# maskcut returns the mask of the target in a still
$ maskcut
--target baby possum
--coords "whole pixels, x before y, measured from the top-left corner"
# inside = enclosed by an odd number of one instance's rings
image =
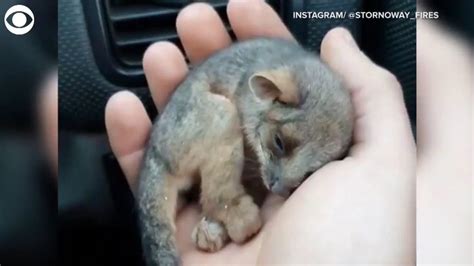
[[[327,163],[344,155],[351,141],[353,123],[352,108],[349,92],[343,87],[339,79],[313,53],[306,51],[296,43],[288,40],[259,38],[238,43],[215,54],[191,71],[175,91],[166,107],[154,124],[139,178],[138,205],[143,247],[147,265],[180,265],[175,236],[175,216],[179,193],[188,189],[196,182],[200,182],[200,201],[204,218],[195,227],[192,238],[198,248],[209,251],[218,251],[229,239],[240,244],[259,231],[262,225],[258,207],[243,186],[241,177],[247,162],[244,147],[249,147],[259,165],[257,169],[263,183],[270,191],[285,196],[300,185],[306,177]]]

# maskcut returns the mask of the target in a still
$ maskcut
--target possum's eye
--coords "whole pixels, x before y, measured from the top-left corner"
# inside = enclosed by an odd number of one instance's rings
[[[282,156],[285,152],[284,144],[282,138],[278,135],[280,134],[275,134],[274,139],[274,145],[276,149],[275,150],[277,151],[276,155]]]

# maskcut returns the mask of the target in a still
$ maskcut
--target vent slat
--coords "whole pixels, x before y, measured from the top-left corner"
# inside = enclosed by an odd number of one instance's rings
[[[112,2],[112,0],[107,0],[108,2],[106,13],[109,22],[111,34],[111,42],[118,60],[122,64],[128,67],[135,68],[141,68],[143,54],[147,47],[151,44],[158,41],[169,41],[176,44],[182,51],[182,46],[176,31],[175,26],[176,18],[181,8],[177,6],[155,4],[148,2],[141,1],[131,2]],[[213,0],[208,3],[212,5],[224,22],[228,31],[231,32],[226,13],[227,1],[221,0]]]
[[[126,64],[133,67],[141,67],[142,65],[142,61],[143,55],[146,49],[151,43],[146,43],[142,44],[139,44],[131,46],[126,46],[118,48],[119,53],[120,55],[120,59]],[[180,50],[183,51],[183,49],[181,43],[180,43],[178,38],[174,39],[171,39],[167,40],[177,45]]]
[[[180,10],[179,8],[175,8],[161,7],[156,5],[150,4],[136,4],[138,5],[133,5],[119,6],[111,7],[110,12],[110,20],[113,22],[122,22],[135,20],[146,19],[160,18],[168,16],[176,17]],[[218,11],[225,11],[226,3],[217,3],[212,6]]]
[[[180,10],[175,8],[157,7],[156,5],[152,5],[140,4],[141,5],[125,6],[118,6],[110,9],[110,20],[115,23],[118,22],[125,22],[129,21],[145,19],[160,18],[168,16],[176,17],[179,11]]]
[[[153,31],[149,31],[145,32],[133,32],[125,33],[117,37],[116,41],[116,45],[119,47],[139,45],[161,41],[173,40],[178,39],[178,34],[175,32],[168,32],[168,33]]]

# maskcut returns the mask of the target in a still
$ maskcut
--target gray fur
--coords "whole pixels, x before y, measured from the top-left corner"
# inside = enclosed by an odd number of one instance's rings
[[[154,124],[140,177],[138,200],[144,250],[148,265],[178,265],[179,261],[174,238],[173,223],[165,213],[167,208],[164,197],[173,198],[169,189],[168,175],[178,179],[199,176],[201,167],[217,146],[239,137],[229,130],[235,122],[235,118],[228,106],[212,96],[218,94],[229,100],[236,109],[238,122],[240,128],[238,134],[243,134],[245,143],[249,146],[256,157],[260,168],[259,174],[265,186],[274,192],[286,195],[303,181],[307,174],[315,171],[328,162],[339,158],[345,153],[351,141],[353,121],[351,104],[349,94],[335,75],[313,54],[304,50],[297,44],[288,40],[262,38],[241,42],[217,53],[191,71],[188,76],[176,90],[160,117]],[[259,99],[250,91],[249,80],[256,72],[279,69],[289,73],[297,90],[299,101],[296,105],[286,105],[276,101],[267,101]],[[272,153],[269,140],[274,139],[275,132],[283,132],[284,129],[298,145],[290,153],[279,157]],[[277,121],[268,118],[270,113],[278,117]],[[244,156],[239,147],[239,153],[233,156]],[[184,186],[176,189],[181,190],[188,188]]]

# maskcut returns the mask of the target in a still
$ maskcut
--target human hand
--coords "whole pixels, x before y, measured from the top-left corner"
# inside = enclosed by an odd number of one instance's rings
[[[322,57],[337,72],[341,75],[352,92],[356,115],[355,142],[349,157],[344,160],[328,164],[303,183],[283,205],[282,199],[272,195],[261,209],[266,224],[258,235],[244,245],[229,244],[222,251],[212,254],[197,251],[190,239],[191,231],[200,218],[197,206],[188,206],[177,216],[177,236],[178,246],[184,263],[211,264],[266,264],[274,262],[282,263],[361,262],[412,262],[414,257],[414,171],[415,149],[399,85],[392,76],[369,61],[358,49],[343,41],[346,37],[345,31],[338,29],[327,35],[323,43]],[[136,96],[128,92],[119,92],[110,99],[106,108],[106,122],[110,143],[132,189],[136,188],[139,167],[151,125],[144,108]],[[215,10],[204,4],[194,4],[184,9],[177,18],[177,29],[188,57],[192,64],[199,63],[213,53],[230,45],[231,40]],[[154,101],[161,111],[172,92],[185,76],[188,70],[183,56],[174,45],[167,43],[156,43],[149,48],[144,57],[144,68]],[[231,25],[239,40],[260,36],[275,36],[292,39],[291,35],[273,10],[264,2],[230,1],[228,8],[228,14]],[[196,29],[200,29],[200,35],[195,34]],[[368,255],[367,250],[374,251]]]
[[[137,187],[137,179],[140,165],[148,136],[151,129],[151,123],[140,100],[129,92],[120,92],[111,97],[106,108],[106,124],[110,143],[133,192]],[[231,39],[216,11],[208,5],[199,3],[191,5],[182,10],[177,19],[176,26],[187,55],[192,64],[197,64],[215,52],[231,45]],[[191,231],[201,218],[197,205],[187,207],[178,214],[177,221],[177,238],[179,251],[184,264],[195,263],[204,265],[217,264],[243,264],[255,263],[259,247],[258,236],[245,245],[238,245],[231,243],[218,253],[212,254],[198,251],[191,241]],[[144,56],[144,68],[153,99],[159,111],[162,111],[173,91],[184,78],[188,71],[183,55],[175,45],[165,42],[159,42],[148,48]],[[234,32],[239,40],[249,39],[258,36],[276,36],[291,39],[293,38],[272,8],[263,2],[249,1],[231,1],[228,6],[228,16]],[[269,200],[262,209],[264,219],[268,218],[274,201]],[[200,34],[195,34],[198,29]]]
[[[354,142],[349,154],[344,160],[329,163],[307,179],[282,206],[278,213],[265,228],[258,263],[264,265],[275,263],[288,264],[330,264],[334,263],[351,264],[387,264],[404,265],[415,264],[415,185],[416,150],[400,86],[395,77],[387,71],[374,64],[361,52],[348,32],[343,29],[334,29],[325,36],[321,48],[321,57],[336,72],[341,76],[346,86],[351,92],[355,115]]]
[[[417,96],[418,128],[417,132],[418,150],[417,173],[417,262],[421,264],[458,265],[472,265],[474,252],[472,242],[472,218],[473,208],[472,195],[473,187],[472,179],[473,175],[472,162],[473,141],[472,120],[474,114],[471,114],[473,101],[472,94],[472,59],[472,50],[466,40],[456,35],[454,30],[446,27],[438,22],[420,20],[417,24]]]

